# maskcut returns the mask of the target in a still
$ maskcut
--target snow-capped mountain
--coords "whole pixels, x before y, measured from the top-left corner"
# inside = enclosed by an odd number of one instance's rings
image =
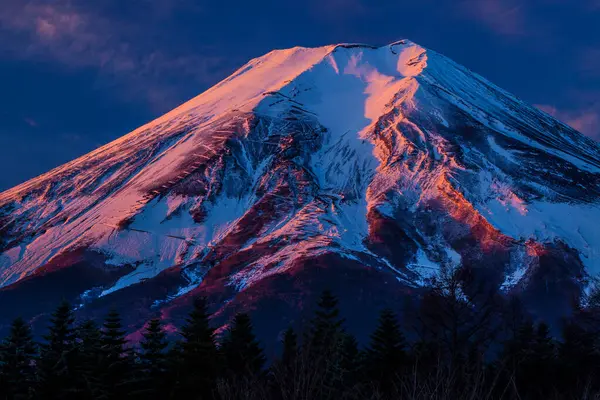
[[[287,315],[289,309],[302,306],[307,293],[332,284],[352,299],[349,303],[367,305],[418,289],[443,268],[468,266],[502,291],[517,291],[534,300],[544,293],[552,299],[577,296],[586,288],[588,278],[600,272],[600,145],[438,53],[404,40],[383,47],[349,44],[272,51],[247,63],[230,77],[162,117],[105,146],[0,195],[0,321],[21,313],[31,317],[44,313],[61,297],[73,301],[85,312],[116,304],[129,313],[132,328],[150,313],[160,312],[166,317],[198,292],[211,296],[219,315],[240,307]],[[544,306],[563,307],[565,300],[545,301]]]

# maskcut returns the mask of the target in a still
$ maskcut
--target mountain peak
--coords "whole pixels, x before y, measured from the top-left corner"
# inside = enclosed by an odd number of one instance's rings
[[[413,75],[421,69],[412,67],[408,64],[415,62],[414,57],[424,53],[425,49],[407,40],[401,40],[386,46],[378,47],[362,44],[339,44],[312,48],[300,47],[278,50],[274,50],[260,57],[251,60],[228,77],[208,90],[162,117],[158,121],[173,118],[175,115],[193,110],[218,116],[232,109],[250,109],[259,102],[263,94],[277,91],[317,65],[323,63],[330,63],[336,59],[334,54],[344,50],[346,56],[356,57],[357,61],[363,57],[363,52],[367,51],[364,56],[369,62],[377,64],[390,63],[392,71],[397,65],[398,73],[406,75]],[[378,53],[377,58],[373,58],[373,50]],[[382,65],[373,65],[376,69]],[[227,98],[227,102],[222,102],[223,98]],[[385,70],[391,69],[386,65]]]
[[[595,222],[600,218],[600,149],[599,145],[449,59],[404,39],[381,47],[353,44],[277,50],[252,60],[212,88],[174,110],[110,144],[0,195],[0,288],[0,303],[18,304],[31,288],[58,277],[71,276],[62,289],[85,310],[108,301],[134,302],[146,314],[158,308],[164,312],[192,294],[209,294],[223,313],[273,295],[285,303],[298,286],[311,292],[314,281],[362,293],[364,280],[374,298],[419,289],[441,271],[462,267],[503,291],[516,291],[528,296],[541,290],[539,283],[554,280],[543,295],[562,299],[578,297],[600,267],[600,240]]]

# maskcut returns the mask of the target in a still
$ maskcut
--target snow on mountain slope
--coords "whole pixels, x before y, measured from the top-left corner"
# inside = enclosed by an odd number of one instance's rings
[[[550,265],[569,259],[569,277],[583,291],[589,275],[600,273],[600,234],[595,224],[600,218],[600,145],[443,56],[406,40],[378,48],[364,45],[345,45],[277,50],[249,62],[224,81],[162,117],[97,150],[0,195],[0,286],[11,287],[82,249],[102,255],[105,265],[120,272],[115,280],[96,284],[79,294],[81,303],[109,296],[176,268],[180,282],[152,299],[155,307],[163,307],[189,292],[216,285],[239,294],[260,283],[295,269],[304,260],[334,254],[352,263],[389,274],[403,284],[419,287],[440,269],[465,265],[478,267],[502,290],[524,290]]]

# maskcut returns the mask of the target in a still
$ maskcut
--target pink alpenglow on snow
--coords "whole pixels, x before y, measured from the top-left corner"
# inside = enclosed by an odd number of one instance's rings
[[[441,55],[404,39],[383,47],[349,44],[273,51],[250,61],[214,87],[156,120],[80,158],[0,194],[0,299],[24,299],[28,290],[60,276],[64,285],[60,290],[85,313],[105,301],[133,308],[130,326],[141,328],[140,308],[146,313],[160,311],[166,319],[196,294],[212,295],[220,316],[241,308],[257,309],[267,297],[289,305],[308,295],[312,283],[326,278],[350,292],[369,285],[380,296],[420,289],[441,270],[470,266],[501,290],[527,292],[558,263],[568,262],[568,280],[585,291],[590,277],[600,273],[600,234],[596,226],[600,216],[600,147],[597,143]],[[31,309],[42,313],[42,305],[31,305]]]

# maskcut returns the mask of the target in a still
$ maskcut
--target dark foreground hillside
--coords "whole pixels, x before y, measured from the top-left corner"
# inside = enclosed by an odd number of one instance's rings
[[[174,332],[157,318],[147,322],[139,343],[129,343],[118,312],[109,312],[101,325],[91,321],[77,321],[70,306],[64,302],[56,308],[41,344],[34,341],[30,325],[22,319],[16,319],[0,347],[0,399],[266,399],[585,399],[600,398],[600,321],[595,292],[586,301],[586,306],[575,305],[571,317],[562,321],[559,334],[555,339],[546,323],[533,321],[517,298],[507,299],[482,291],[465,294],[456,273],[441,278],[415,303],[407,305],[402,320],[391,310],[383,309],[367,343],[361,346],[348,331],[335,294],[323,291],[312,318],[299,330],[288,329],[281,333],[276,356],[267,355],[263,348],[274,346],[257,341],[250,316],[241,313],[232,318],[225,329],[215,332],[205,299],[199,296],[183,325]]]

